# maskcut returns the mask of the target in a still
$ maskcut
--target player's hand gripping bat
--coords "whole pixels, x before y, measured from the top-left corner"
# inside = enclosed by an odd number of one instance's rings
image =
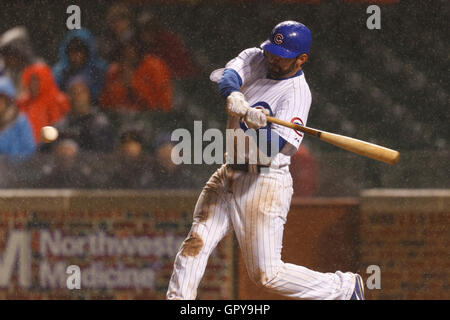
[[[399,160],[399,152],[394,150],[356,139],[311,128],[282,120],[267,115],[267,121],[273,123],[281,125],[317,137],[321,140],[334,145],[338,147],[357,154],[393,165]]]

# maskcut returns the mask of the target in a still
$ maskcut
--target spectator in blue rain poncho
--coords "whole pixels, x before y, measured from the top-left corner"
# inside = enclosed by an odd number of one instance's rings
[[[100,93],[103,86],[105,73],[107,66],[106,62],[98,56],[95,40],[92,34],[87,29],[71,30],[62,42],[59,49],[59,60],[53,68],[53,73],[56,81],[61,90],[67,92],[67,87],[73,78],[81,75],[86,81],[91,93],[91,98],[93,102],[97,101],[97,98]]]
[[[15,103],[15,88],[11,80],[5,76],[0,76],[0,156],[5,156],[12,162],[18,162],[33,154],[36,149],[36,147],[30,123],[26,115],[20,112]]]

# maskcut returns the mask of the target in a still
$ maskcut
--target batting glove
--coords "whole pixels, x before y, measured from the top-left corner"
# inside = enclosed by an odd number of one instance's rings
[[[229,115],[238,117],[240,118],[245,116],[247,112],[251,109],[243,94],[242,93],[238,91],[234,91],[227,97],[226,106],[226,110]]]
[[[244,118],[245,122],[247,123],[248,127],[254,129],[258,129],[266,126],[267,125],[267,121],[266,116],[269,115],[269,111],[265,109],[261,109],[251,108],[246,114]]]

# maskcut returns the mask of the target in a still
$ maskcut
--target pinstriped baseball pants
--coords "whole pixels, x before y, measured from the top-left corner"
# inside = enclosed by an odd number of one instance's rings
[[[292,179],[289,171],[275,169],[259,174],[233,170],[224,165],[211,176],[203,189],[195,207],[192,227],[175,258],[174,267],[167,293],[167,299],[196,299],[197,288],[204,273],[209,256],[219,242],[230,230],[234,229],[249,275],[253,282],[267,290],[293,299],[350,299],[355,286],[355,274],[347,272],[323,273],[310,270],[304,267],[282,262],[281,256],[283,232],[292,195]]]

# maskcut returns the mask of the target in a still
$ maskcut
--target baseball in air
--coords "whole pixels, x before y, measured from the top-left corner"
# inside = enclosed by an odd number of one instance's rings
[[[51,126],[46,126],[41,128],[41,138],[43,142],[48,143],[55,141],[58,137],[58,130],[55,128]]]

